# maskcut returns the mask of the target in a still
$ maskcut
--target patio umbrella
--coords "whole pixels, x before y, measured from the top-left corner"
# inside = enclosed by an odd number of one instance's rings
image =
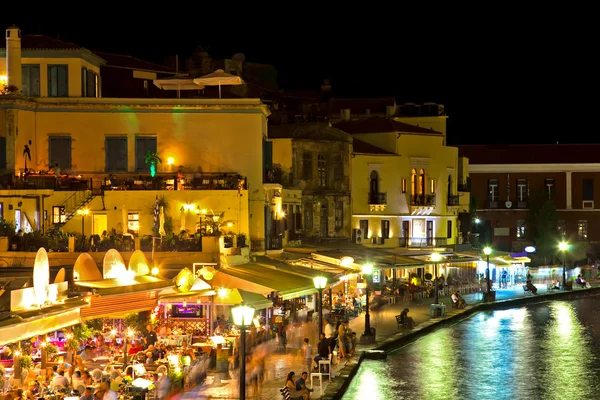
[[[166,78],[162,79],[157,79],[153,81],[154,85],[159,88],[163,90],[200,90],[205,89],[203,85],[195,83],[194,79],[190,78]]]
[[[124,234],[128,232],[128,209],[125,207],[123,207],[122,210],[122,219],[123,231],[122,233]]]
[[[223,289],[217,290],[217,294],[214,299],[214,303],[217,305],[235,305],[243,303],[247,305],[252,306],[258,309],[268,308],[273,306],[272,302],[264,296],[260,294],[246,291],[241,289],[233,288],[231,289]]]
[[[153,215],[154,223],[153,227],[155,231],[159,228],[159,217],[160,211],[158,195],[157,194],[153,210]]]
[[[195,79],[194,78],[193,82],[203,87],[206,86],[219,86],[219,98],[221,98],[221,85],[241,85],[244,83],[241,77],[234,75],[226,73],[223,70],[219,69],[211,73]]]
[[[183,205],[180,210],[180,231],[182,231],[186,229],[186,216],[185,211]]]
[[[162,206],[160,207],[159,218],[159,235],[161,236],[165,236],[166,234],[164,227],[165,220],[164,211],[164,207]]]

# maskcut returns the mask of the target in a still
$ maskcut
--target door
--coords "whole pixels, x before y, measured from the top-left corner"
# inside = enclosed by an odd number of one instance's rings
[[[327,237],[328,235],[328,205],[326,200],[325,200],[321,203],[320,222],[320,236],[323,237]]]
[[[428,246],[432,246],[433,244],[433,221],[427,221],[426,224],[426,234],[427,244]]]
[[[96,234],[102,236],[103,232],[108,230],[107,225],[107,215],[105,214],[93,214],[93,234]]]
[[[400,239],[400,247],[404,247],[408,246],[408,239],[410,236],[410,221],[406,220],[402,222],[402,235]]]
[[[368,237],[369,221],[367,220],[360,220],[359,225],[360,229],[362,232],[363,236],[362,238],[366,240]]]

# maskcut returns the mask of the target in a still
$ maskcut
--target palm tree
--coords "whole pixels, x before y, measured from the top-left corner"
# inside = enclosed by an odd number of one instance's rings
[[[33,144],[32,143],[30,139],[28,142],[29,143],[24,145],[23,156],[25,160],[25,162],[24,169],[26,173],[28,171],[27,164],[27,160],[31,161],[31,153],[29,145]]]
[[[150,172],[151,177],[155,178],[156,172],[156,167],[158,163],[162,163],[162,161],[157,152],[153,152],[149,149],[145,157],[145,163],[150,165],[149,166]]]

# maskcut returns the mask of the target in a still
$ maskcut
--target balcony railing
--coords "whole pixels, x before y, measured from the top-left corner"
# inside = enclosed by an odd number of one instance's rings
[[[279,250],[283,249],[282,240],[282,236],[280,235],[276,235],[278,236],[272,236],[270,240],[270,249],[268,250]]]
[[[387,204],[387,193],[369,193],[368,196],[368,200],[370,205],[383,205]]]
[[[516,208],[519,209],[527,209],[528,207],[528,199],[520,199],[522,200],[518,200],[517,203]]]
[[[447,205],[450,206],[458,206],[459,204],[459,195],[448,195],[448,201]]]
[[[463,184],[459,183],[457,186],[458,193],[459,192],[470,192],[470,183],[468,180],[467,182]]]
[[[425,248],[428,247],[445,247],[447,244],[447,237],[440,237],[418,238],[413,237],[409,238],[404,237],[399,239],[399,247]]]
[[[434,195],[420,195],[422,196],[417,195],[415,196],[411,196],[411,206],[435,206],[436,202],[436,196]]]
[[[496,200],[488,200],[488,206],[490,209],[494,209],[499,208],[499,202]]]

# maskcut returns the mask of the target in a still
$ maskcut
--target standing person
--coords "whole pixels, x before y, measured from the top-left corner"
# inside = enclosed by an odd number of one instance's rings
[[[304,341],[303,348],[302,346],[305,363],[307,367],[307,370],[311,371],[312,359],[312,352],[313,350],[312,345],[309,344],[309,338],[305,338]]]
[[[145,336],[144,341],[146,348],[151,345],[154,346],[158,340],[156,332],[153,329],[152,325],[148,324],[146,327],[147,331],[148,331]]]

